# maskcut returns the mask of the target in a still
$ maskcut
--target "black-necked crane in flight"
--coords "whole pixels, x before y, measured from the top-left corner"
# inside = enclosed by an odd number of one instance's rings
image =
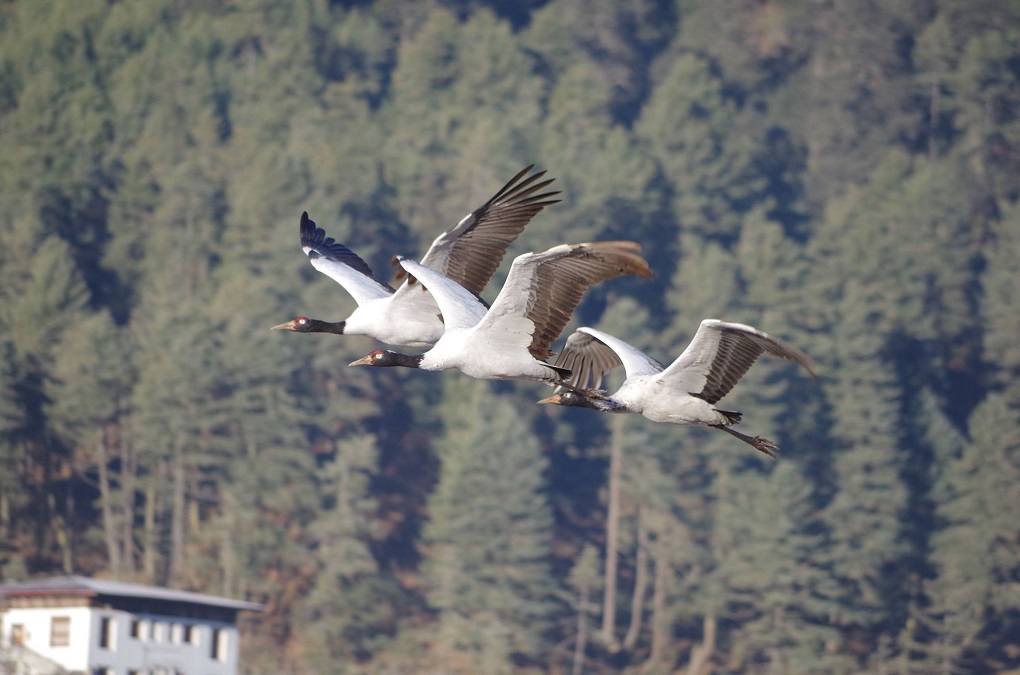
[[[581,327],[571,335],[555,365],[572,370],[567,382],[573,389],[560,391],[538,402],[589,408],[605,412],[635,412],[655,422],[683,425],[703,425],[721,429],[774,458],[777,445],[768,439],[743,434],[730,428],[741,420],[741,413],[719,409],[713,406],[728,393],[763,353],[795,361],[814,375],[812,361],[804,352],[748,325],[709,319],[703,321],[688,347],[672,364],[666,367],[621,339],[590,327]],[[598,390],[605,374],[623,363],[627,377],[616,393],[608,394]]]
[[[430,347],[445,333],[445,327],[435,300],[427,290],[407,278],[396,290],[375,276],[369,266],[350,249],[330,238],[303,212],[300,226],[301,246],[313,267],[342,285],[359,305],[348,318],[337,323],[299,316],[272,329],[368,336],[389,344],[416,347]],[[484,204],[463,218],[459,223],[436,238],[421,261],[422,265],[453,280],[475,295],[480,293],[498,267],[509,246],[534,216],[546,206],[558,202],[555,191],[542,192],[554,179],[541,180],[545,170],[528,175],[534,164],[522,170]]]
[[[593,284],[625,275],[648,277],[652,274],[636,243],[625,241],[602,242],[558,245],[543,252],[522,254],[514,260],[504,285],[490,307],[486,307],[476,296],[441,274],[411,260],[399,258],[402,267],[432,292],[442,312],[447,331],[430,350],[421,355],[409,355],[378,349],[349,365],[356,366],[400,366],[432,371],[457,369],[472,377],[486,379],[520,379],[559,383],[569,374],[569,370],[551,364],[549,347],[560,334],[587,289]]]

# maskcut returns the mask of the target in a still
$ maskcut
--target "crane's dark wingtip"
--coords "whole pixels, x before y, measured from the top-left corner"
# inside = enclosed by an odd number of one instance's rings
[[[314,221],[307,217],[307,212],[303,212],[300,231],[300,239],[301,245],[309,259],[314,260],[324,258],[341,263],[377,281],[367,263],[351,250],[331,237],[326,236],[326,232],[321,228],[317,227]],[[387,285],[382,282],[378,282],[384,286]]]
[[[315,223],[308,215],[307,211],[303,211],[301,216],[300,225],[300,238],[302,246],[309,246],[313,247],[322,241],[325,236],[325,232],[318,228]]]

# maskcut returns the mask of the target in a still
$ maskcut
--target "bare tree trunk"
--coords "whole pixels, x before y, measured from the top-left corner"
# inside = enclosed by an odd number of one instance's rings
[[[69,491],[65,497],[64,505],[65,509],[65,514],[63,520],[63,524],[65,528],[65,544],[63,552],[63,563],[64,571],[68,574],[74,574],[73,554],[75,527],[75,501],[72,493]]]
[[[230,534],[236,530],[236,502],[231,491],[225,491],[222,498],[223,520],[226,531],[220,545],[220,562],[222,578],[222,591],[227,597],[242,596],[235,587],[238,579],[238,557],[234,549],[233,538]]]
[[[97,462],[100,496],[102,525],[110,570],[113,575],[119,578],[121,571],[121,553],[116,530],[116,526],[109,474],[109,461],[106,431],[104,428],[100,434]]]
[[[669,626],[666,616],[666,599],[668,583],[669,566],[662,560],[654,559],[655,570],[653,591],[652,630],[651,647],[647,665],[651,670],[663,662],[664,650],[669,638]]]
[[[175,443],[173,461],[173,497],[171,513],[170,551],[168,561],[167,584],[171,587],[178,587],[180,583],[184,557],[185,525],[187,515],[186,508],[184,455],[184,435],[178,434]]]
[[[577,634],[575,643],[572,672],[572,675],[581,675],[583,670],[584,657],[586,652],[589,627],[588,628],[589,619],[588,615],[589,607],[589,588],[586,586],[579,590],[579,607],[577,623]]]
[[[136,570],[134,528],[134,500],[137,487],[136,480],[137,473],[136,460],[130,443],[121,439],[121,519],[120,546],[122,553],[121,565],[126,576],[133,578]]]
[[[68,526],[70,514],[73,508],[73,502],[69,496],[65,496],[63,513],[58,510],[55,497],[51,494],[46,497],[51,515],[50,527],[61,555],[62,571],[66,574],[73,574],[73,559],[70,527]]]
[[[147,582],[153,584],[156,580],[156,552],[158,538],[156,528],[156,493],[155,484],[150,481],[146,488],[144,520],[143,551],[143,571]],[[164,465],[161,469],[166,469]]]
[[[609,491],[606,530],[605,569],[602,626],[601,632],[604,642],[612,649],[615,645],[614,631],[618,565],[618,545],[620,510],[620,492],[623,436],[622,431],[623,415],[610,417],[610,463],[608,487]]]
[[[10,512],[10,503],[6,492],[0,488],[0,539],[7,541],[11,541]]]
[[[648,582],[647,566],[648,562],[648,537],[647,528],[644,517],[644,509],[638,508],[638,528],[635,578],[634,589],[632,597],[630,623],[622,644],[624,649],[629,651],[635,647],[641,630],[644,601]]]
[[[930,92],[929,121],[929,130],[928,153],[930,160],[934,160],[937,155],[938,148],[936,132],[937,133],[938,118],[940,114],[940,92],[941,84],[939,75],[935,74],[932,79],[932,83]]]
[[[699,675],[706,670],[708,663],[714,652],[716,641],[717,622],[715,616],[706,616],[703,621],[703,637],[701,645],[697,646],[692,650],[690,660],[684,675]]]

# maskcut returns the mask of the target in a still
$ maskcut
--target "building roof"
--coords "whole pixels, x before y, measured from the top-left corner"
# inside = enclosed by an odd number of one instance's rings
[[[65,576],[22,582],[0,584],[0,597],[16,597],[66,595],[90,597],[99,596],[146,599],[201,605],[236,610],[261,611],[264,605],[252,602],[241,601],[223,597],[161,587],[90,578],[79,576]]]

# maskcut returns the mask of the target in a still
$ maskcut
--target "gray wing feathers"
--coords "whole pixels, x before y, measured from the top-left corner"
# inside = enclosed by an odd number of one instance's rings
[[[613,349],[588,333],[575,331],[567,340],[555,363],[557,367],[565,368],[571,371],[571,375],[565,382],[575,388],[597,390],[602,388],[602,381],[606,374],[622,364],[620,358]]]
[[[590,327],[582,327],[577,330],[586,333],[603,343],[615,353],[622,363],[628,379],[638,376],[653,376],[663,371],[664,366],[654,359],[625,341],[609,334]]]
[[[610,241],[560,246],[540,255],[554,254],[539,262],[533,269],[529,291],[529,304],[525,313],[535,326],[529,351],[534,358],[544,361],[550,358],[549,346],[557,339],[588,288],[593,284],[627,274],[649,277],[653,274],[640,253],[640,246],[634,242],[622,241]]]
[[[518,173],[489,200],[435,240],[421,263],[453,280],[476,295],[482,291],[498,267],[509,246],[534,216],[546,207],[559,201],[551,198],[560,193],[556,191],[540,192],[555,179],[540,180],[546,172],[542,171],[526,176],[534,165],[530,165]]]
[[[695,389],[688,392],[714,405],[731,390],[761,355],[765,353],[797,362],[814,376],[812,361],[804,352],[749,326],[715,320],[704,320],[687,350],[662,374],[663,379],[676,379]]]

